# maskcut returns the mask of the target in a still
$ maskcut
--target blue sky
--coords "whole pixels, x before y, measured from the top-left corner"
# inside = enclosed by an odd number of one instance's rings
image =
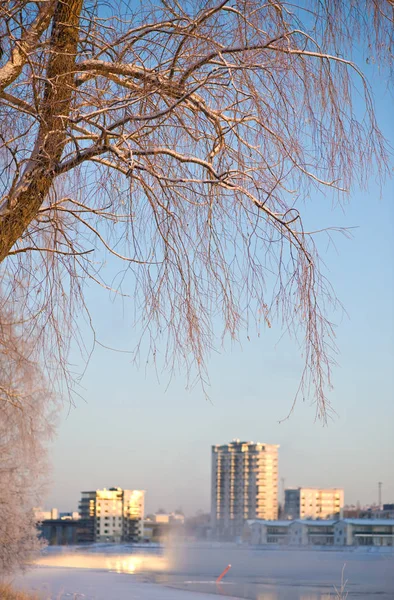
[[[311,220],[323,226],[355,226],[351,241],[336,235],[336,248],[328,248],[322,237],[320,251],[326,263],[329,277],[348,315],[336,314],[336,333],[340,354],[333,375],[334,388],[329,397],[336,413],[326,427],[315,421],[315,407],[299,401],[290,419],[280,422],[288,413],[298,384],[302,362],[296,347],[276,326],[237,344],[228,343],[208,360],[211,384],[208,401],[198,386],[190,391],[185,389],[186,378],[179,374],[169,382],[168,373],[158,376],[153,366],[144,364],[143,355],[138,368],[130,362],[130,355],[111,352],[98,347],[92,357],[82,383],[84,397],[73,409],[66,405],[61,415],[57,438],[52,445],[52,483],[45,504],[67,510],[76,508],[81,490],[117,485],[127,488],[145,488],[148,510],[182,508],[190,515],[198,509],[209,510],[210,484],[210,446],[215,443],[224,443],[236,438],[280,444],[279,475],[287,486],[322,486],[345,487],[345,502],[377,502],[377,481],[383,481],[383,501],[394,502],[394,480],[392,462],[394,447],[394,266],[394,188],[392,179],[385,184],[382,196],[373,178],[367,191],[354,190],[346,209],[332,207],[330,197],[316,197],[304,208]],[[101,290],[91,288],[88,292],[88,299],[101,341],[111,346],[130,348],[137,334],[131,329],[127,306],[110,300]],[[378,115],[386,136],[394,147],[392,100],[379,79],[374,82]],[[77,354],[73,353],[76,370],[84,368]]]

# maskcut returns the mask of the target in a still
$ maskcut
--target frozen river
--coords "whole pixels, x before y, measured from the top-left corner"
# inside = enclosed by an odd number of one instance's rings
[[[158,578],[171,583],[177,582],[189,589],[212,591],[213,585],[202,582],[215,578],[227,564],[232,564],[231,569],[223,581],[222,590],[226,594],[254,600],[323,600],[335,591],[333,586],[340,587],[343,568],[349,600],[353,598],[365,600],[374,598],[387,599],[394,599],[394,554],[383,554],[367,552],[355,552],[288,550],[256,550],[242,547],[234,548],[224,546],[223,548],[204,548],[174,549],[170,564],[176,565],[176,573],[164,574]]]
[[[45,592],[45,597],[53,599],[94,600],[175,599],[212,597],[211,594],[254,600],[325,600],[336,597],[334,586],[340,588],[343,568],[348,600],[392,600],[394,596],[394,553],[386,554],[365,551],[283,550],[266,550],[228,545],[189,545],[175,546],[160,553],[144,553],[139,549],[113,548],[109,549],[101,548],[93,552],[51,552],[41,560],[39,566],[18,579],[16,583],[23,587]],[[218,588],[215,580],[229,563],[231,568]],[[187,594],[179,590],[194,592]]]

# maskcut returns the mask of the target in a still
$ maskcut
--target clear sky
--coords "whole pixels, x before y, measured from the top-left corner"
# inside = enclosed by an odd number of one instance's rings
[[[375,181],[371,180],[368,192],[355,190],[346,209],[333,208],[329,197],[312,198],[305,210],[313,221],[323,226],[355,226],[352,241],[336,235],[336,248],[327,248],[323,240],[320,249],[336,292],[348,315],[336,314],[336,332],[340,355],[333,376],[334,390],[329,396],[336,414],[326,427],[315,421],[315,409],[307,402],[299,402],[290,418],[279,424],[288,413],[299,381],[302,361],[293,343],[284,336],[278,326],[248,340],[244,337],[239,345],[228,343],[209,359],[210,389],[208,402],[198,385],[191,391],[185,390],[185,377],[177,374],[168,385],[168,374],[158,376],[154,368],[142,359],[139,367],[130,363],[130,356],[96,348],[82,382],[84,399],[77,402],[76,408],[65,407],[61,414],[57,437],[52,446],[52,483],[45,504],[64,510],[76,509],[81,490],[115,486],[146,489],[147,510],[183,508],[188,515],[199,509],[209,510],[210,486],[210,449],[212,444],[225,443],[234,438],[279,444],[279,477],[284,478],[286,486],[321,486],[344,487],[346,503],[371,503],[377,500],[378,481],[383,481],[383,502],[394,502],[394,473],[392,462],[394,451],[394,188],[392,179],[385,185],[381,199]],[[90,308],[102,342],[120,348],[131,348],[137,332],[132,332],[127,306],[111,300],[101,290],[91,288],[88,293]],[[392,100],[382,81],[376,78],[374,84],[378,114],[386,136],[394,147]],[[82,364],[76,352],[73,356],[76,371],[82,371]]]

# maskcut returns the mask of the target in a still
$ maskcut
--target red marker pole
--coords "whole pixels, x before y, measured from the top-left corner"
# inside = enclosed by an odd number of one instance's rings
[[[229,564],[223,571],[219,576],[216,581],[217,585],[227,573],[230,569],[231,568],[231,564]]]

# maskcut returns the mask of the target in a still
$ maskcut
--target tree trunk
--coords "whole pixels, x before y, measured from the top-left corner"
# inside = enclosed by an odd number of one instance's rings
[[[22,235],[36,215],[51,187],[55,176],[54,169],[61,157],[66,141],[65,132],[74,88],[75,64],[78,43],[79,21],[83,0],[58,0],[53,19],[53,26],[51,34],[50,51],[46,75],[47,79],[43,99],[41,121],[35,146],[25,171],[19,183],[3,208],[3,213],[0,217],[0,263],[4,260],[15,243]]]

